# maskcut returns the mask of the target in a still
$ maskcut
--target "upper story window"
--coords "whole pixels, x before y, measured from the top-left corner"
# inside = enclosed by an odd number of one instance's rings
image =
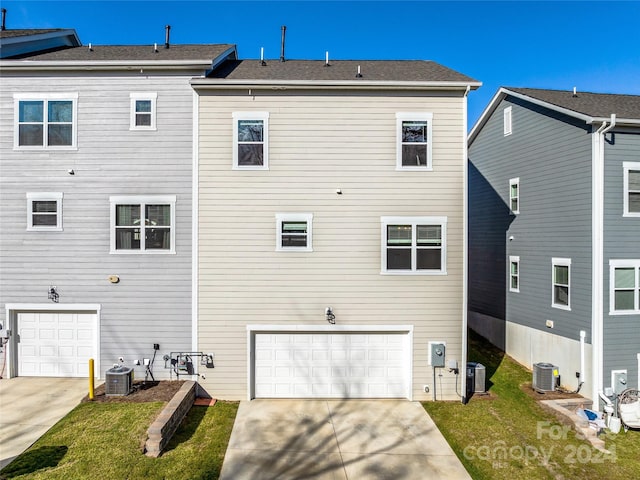
[[[312,251],[312,223],[313,215],[306,213],[293,213],[289,214],[276,214],[277,240],[276,251],[304,251],[308,252]]]
[[[520,282],[519,283],[520,271],[519,265],[520,261],[520,256],[510,256],[509,259],[510,268],[509,277],[509,287],[510,291],[515,292],[519,292],[519,288]]]
[[[60,192],[40,192],[36,193],[27,193],[27,230],[34,231],[62,231],[62,204],[63,194]]]
[[[610,314],[640,314],[640,260],[610,260]]]
[[[111,212],[110,253],[175,253],[175,209],[176,197],[171,195],[162,195],[158,196],[110,196]]]
[[[131,93],[130,96],[131,105],[130,124],[130,130],[156,130],[156,107],[157,93],[152,92],[150,93]]]
[[[235,112],[232,114],[233,120],[233,169],[259,170],[268,170],[268,128],[269,112]]]
[[[76,139],[77,123],[76,119],[77,99],[77,93],[64,93],[60,94],[18,94],[14,95],[15,126],[14,131],[14,146],[18,149],[72,149],[76,147]]]
[[[381,220],[382,229],[381,262],[381,274],[446,274],[446,233],[447,217],[391,217],[383,216]]]
[[[512,134],[512,107],[508,107],[504,109],[503,114],[503,130],[504,136],[507,136]]]
[[[624,216],[640,217],[640,162],[623,162],[624,188]]]
[[[570,310],[570,273],[571,259],[559,258],[552,258],[552,306],[560,309]]]
[[[512,213],[516,214],[520,213],[519,210],[519,200],[520,192],[519,188],[520,178],[513,178],[515,179],[510,179],[509,184],[509,199],[510,209]]]
[[[397,129],[397,159],[396,170],[432,170],[432,113],[420,112],[396,113]]]

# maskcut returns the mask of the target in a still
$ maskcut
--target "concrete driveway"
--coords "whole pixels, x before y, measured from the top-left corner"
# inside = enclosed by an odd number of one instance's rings
[[[88,380],[84,378],[52,378],[30,377],[17,377],[9,379],[5,378],[0,380],[0,469],[8,464],[18,455],[28,448],[43,434],[76,406],[88,391]]]
[[[390,479],[394,480],[435,478],[442,479],[467,479],[471,478],[420,403],[403,400],[269,400],[258,399],[240,404],[221,472],[220,480],[265,479]]]

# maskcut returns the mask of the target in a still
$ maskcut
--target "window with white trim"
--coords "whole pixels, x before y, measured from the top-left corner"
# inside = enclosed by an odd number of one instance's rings
[[[571,259],[563,258],[552,258],[552,306],[561,309],[570,310],[570,273]]]
[[[520,292],[519,288],[520,282],[519,283],[520,271],[519,265],[520,261],[520,256],[509,256],[509,290],[512,292]]]
[[[62,231],[62,205],[63,193],[59,192],[37,192],[32,193],[27,193],[27,230],[32,231]]]
[[[624,216],[635,217],[640,217],[640,162],[623,162],[624,192]]]
[[[233,120],[233,168],[245,170],[268,170],[268,130],[269,112],[233,112],[232,116]]]
[[[17,149],[33,150],[76,149],[77,115],[77,93],[59,93],[55,94],[14,94],[14,146]]]
[[[503,112],[503,132],[504,136],[507,136],[512,134],[512,106],[505,108]]]
[[[519,187],[520,179],[518,178],[514,178],[509,180],[509,203],[511,212],[515,214],[519,214],[519,205],[520,207],[519,201],[520,191]]]
[[[627,314],[640,314],[640,259],[636,260],[610,260],[610,314],[614,315]]]
[[[432,122],[433,114],[426,112],[400,112],[396,114],[397,132],[397,159],[396,170],[432,170]]]
[[[130,94],[130,106],[131,110],[130,117],[130,130],[156,130],[156,107],[157,93],[153,92],[137,92]]]
[[[297,251],[312,252],[312,225],[313,215],[309,213],[283,213],[281,214],[276,214],[277,242],[276,247],[276,251]]]
[[[138,253],[175,253],[175,213],[176,195],[151,195],[149,196],[114,196],[110,197],[111,210],[110,253],[121,253],[125,254]]]
[[[446,274],[446,233],[447,217],[424,217],[382,216],[381,221],[381,236],[382,240],[381,251],[381,274],[416,274],[420,275],[441,274]]]

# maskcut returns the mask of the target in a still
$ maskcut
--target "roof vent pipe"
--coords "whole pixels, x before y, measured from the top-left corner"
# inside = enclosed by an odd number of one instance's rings
[[[166,25],[165,28],[166,32],[165,37],[165,49],[169,49],[170,47],[170,31],[171,27],[170,25]]]
[[[0,30],[4,31],[5,29],[6,31],[6,14],[7,12],[6,8],[2,8],[1,11],[1,25]]]
[[[577,93],[577,89],[574,85],[573,90],[573,95],[572,95],[574,98],[578,96]]]
[[[283,25],[281,28],[281,33],[282,31],[281,38],[281,51],[280,62],[285,62],[285,42],[286,26]]]
[[[326,67],[330,66],[329,59],[329,53],[330,52],[326,51],[325,56],[325,65]]]

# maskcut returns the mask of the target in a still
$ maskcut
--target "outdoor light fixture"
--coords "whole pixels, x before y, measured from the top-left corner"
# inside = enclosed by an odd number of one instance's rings
[[[331,307],[326,307],[325,312],[325,316],[327,321],[331,324],[335,324],[335,315],[334,315]]]
[[[58,294],[55,286],[50,286],[48,290],[48,299],[52,300],[54,303],[58,303],[59,299],[59,294]]]

